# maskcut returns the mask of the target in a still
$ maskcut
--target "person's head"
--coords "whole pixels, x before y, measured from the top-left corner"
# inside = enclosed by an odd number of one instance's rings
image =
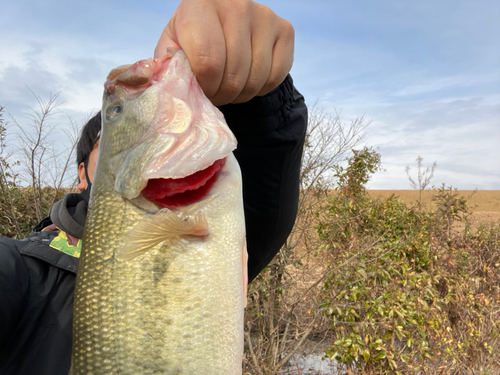
[[[78,174],[80,182],[77,186],[78,189],[83,190],[87,188],[88,184],[86,176],[86,172],[90,183],[92,182],[96,164],[98,151],[99,139],[101,128],[101,112],[99,112],[93,117],[92,117],[82,129],[81,135],[77,145],[77,156]]]

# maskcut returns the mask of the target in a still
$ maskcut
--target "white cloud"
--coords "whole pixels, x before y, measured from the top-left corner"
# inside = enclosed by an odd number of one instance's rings
[[[491,80],[499,80],[499,77],[493,77],[489,75],[480,76],[480,75],[473,76],[467,75],[454,75],[456,76],[432,78],[422,77],[418,80],[418,84],[413,84],[413,82],[397,91],[392,95],[397,96],[412,96],[420,94],[433,93],[440,90],[471,86],[493,81]]]
[[[438,162],[435,179],[462,188],[500,188],[500,146],[500,98],[498,94],[500,57],[497,46],[499,4],[496,0],[475,2],[457,1],[453,7],[426,0],[401,6],[392,1],[352,3],[346,2],[316,1],[311,3],[301,1],[285,2],[276,0],[267,4],[279,14],[290,20],[296,29],[296,55],[292,72],[297,88],[305,95],[309,106],[317,100],[328,109],[338,108],[346,122],[361,115],[373,121],[368,130],[368,145],[379,147],[387,172],[377,174],[369,185],[381,188],[410,188],[403,168],[420,154],[428,163]],[[157,38],[173,12],[175,3],[154,1],[147,8],[135,2],[72,3],[50,0],[43,3],[22,0],[22,5],[10,1],[3,9],[6,15],[0,30],[0,104],[7,105],[7,110],[22,117],[35,102],[26,85],[43,97],[61,90],[62,110],[78,118],[101,106],[102,85],[109,70],[117,66],[151,56]]]

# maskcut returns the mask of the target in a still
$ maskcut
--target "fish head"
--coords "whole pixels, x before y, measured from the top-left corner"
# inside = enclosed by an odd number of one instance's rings
[[[223,168],[226,157],[236,148],[236,139],[227,125],[221,112],[207,99],[198,83],[182,50],[168,49],[166,55],[158,59],[148,59],[113,69],[109,74],[105,86],[102,111],[102,128],[97,169],[110,176],[114,191],[124,198],[143,202],[144,198],[159,208],[173,208],[191,203],[206,194],[219,171]]]

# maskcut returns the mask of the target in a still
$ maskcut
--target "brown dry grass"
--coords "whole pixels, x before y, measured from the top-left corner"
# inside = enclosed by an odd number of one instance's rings
[[[458,193],[466,198],[472,213],[471,221],[476,222],[496,222],[500,221],[500,190],[457,190]],[[377,197],[388,198],[393,194],[409,204],[416,203],[419,198],[419,192],[416,190],[367,190],[372,197]],[[422,199],[424,207],[433,208],[432,198],[435,193],[435,190],[427,190],[422,193]]]

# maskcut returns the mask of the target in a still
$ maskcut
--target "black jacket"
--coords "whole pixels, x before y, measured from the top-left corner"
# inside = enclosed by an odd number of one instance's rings
[[[48,246],[58,233],[40,230],[52,224],[49,217],[36,226],[29,239],[15,240],[0,236],[0,374],[67,375],[70,367],[71,348],[73,295],[78,259]],[[300,164],[307,123],[307,110],[302,96],[294,89],[292,79],[288,77],[283,83],[269,94],[239,105],[228,105],[220,107],[238,140],[238,147],[235,153],[242,171],[250,281],[272,260],[284,242],[294,223],[298,201]]]

